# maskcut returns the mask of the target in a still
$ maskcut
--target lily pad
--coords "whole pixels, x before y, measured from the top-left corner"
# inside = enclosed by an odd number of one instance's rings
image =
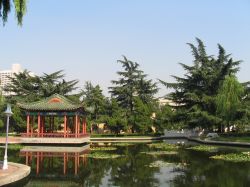
[[[194,150],[197,151],[212,152],[217,150],[217,147],[213,146],[203,145],[197,145],[199,146],[195,146],[187,148],[188,149]]]
[[[183,168],[187,165],[186,164],[180,163],[171,163],[159,160],[157,161],[155,161],[149,164],[149,167],[172,167],[176,169],[179,168]]]
[[[175,155],[179,153],[175,151],[151,151],[149,152],[140,152],[144,154],[155,155]]]
[[[102,159],[112,159],[117,158],[122,156],[124,155],[114,154],[105,152],[101,152],[97,151],[99,152],[92,152],[89,154],[88,155],[89,158]]]
[[[154,143],[147,145],[151,148],[154,148],[162,150],[166,150],[164,151],[169,150],[176,150],[180,148],[179,146],[173,144],[169,144],[161,142],[162,143]]]
[[[248,152],[245,152],[241,153],[235,153],[225,154],[212,156],[209,158],[223,160],[227,161],[236,162],[250,162],[250,154]]]

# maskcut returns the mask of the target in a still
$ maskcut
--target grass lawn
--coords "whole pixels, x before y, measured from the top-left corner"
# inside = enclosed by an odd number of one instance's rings
[[[235,142],[245,142],[250,143],[250,136],[237,137],[233,137],[229,136],[231,137],[222,137],[214,138],[211,140],[220,141]]]

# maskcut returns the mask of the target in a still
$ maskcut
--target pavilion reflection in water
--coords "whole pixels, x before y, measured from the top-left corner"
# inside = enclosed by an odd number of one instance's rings
[[[90,145],[86,145],[82,147],[57,147],[49,146],[51,147],[35,146],[26,146],[20,150],[20,157],[25,157],[25,164],[31,166],[33,177],[36,172],[36,176],[45,177],[52,177],[77,175],[79,171],[80,165],[85,166],[87,165],[87,155],[90,150]]]

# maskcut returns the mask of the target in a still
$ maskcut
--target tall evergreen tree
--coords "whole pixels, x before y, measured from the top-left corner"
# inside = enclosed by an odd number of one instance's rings
[[[125,116],[125,110],[120,107],[117,102],[116,99],[112,98],[111,98],[107,100],[106,109],[106,117],[105,121],[109,129],[113,132],[117,134],[118,134],[122,131],[126,130],[127,128],[127,120]]]
[[[9,77],[11,81],[11,83],[7,85],[4,89],[4,91],[12,93],[15,95],[14,99],[19,100],[26,101],[30,101],[28,102],[39,100],[42,98],[48,97],[56,93],[64,96],[71,93],[73,91],[77,89],[76,85],[78,82],[77,80],[65,81],[63,71],[59,71],[49,74],[44,73],[42,76],[32,76],[29,71],[25,70],[26,71],[16,74],[14,74],[14,77]]]
[[[184,69],[187,73],[185,73],[184,77],[172,76],[176,79],[176,83],[169,83],[162,81],[161,82],[169,88],[175,89],[168,95],[169,99],[173,100],[177,105],[176,109],[181,109],[178,111],[183,111],[181,119],[191,127],[200,126],[198,127],[211,128],[220,121],[216,116],[216,106],[215,99],[218,92],[221,81],[223,81],[227,75],[236,73],[238,70],[238,66],[241,61],[235,61],[227,54],[222,46],[218,44],[219,52],[218,57],[211,56],[207,55],[204,44],[201,40],[197,38],[198,47],[188,42],[188,44],[191,48],[194,58],[193,65],[190,66],[185,64],[181,63],[180,64]]]
[[[93,86],[91,82],[86,82],[84,88],[81,93],[82,98],[83,96],[83,101],[86,106],[87,107],[91,108],[93,112],[92,115],[91,119],[95,121],[96,123],[99,119],[100,120],[101,115],[105,114],[104,113],[105,98],[99,85]]]
[[[124,70],[125,71],[119,71],[116,73],[120,76],[118,80],[113,80],[111,81],[114,86],[109,88],[111,93],[112,97],[116,99],[119,106],[123,108],[126,112],[126,118],[128,123],[132,126],[132,129],[133,133],[136,128],[135,118],[136,112],[136,100],[140,99],[141,100],[143,104],[148,104],[149,106],[153,99],[154,94],[158,91],[156,84],[151,81],[153,80],[148,80],[146,79],[147,75],[141,70],[139,68],[139,64],[135,62],[129,60],[124,56],[123,55],[123,60],[118,60],[118,63],[121,63]]]

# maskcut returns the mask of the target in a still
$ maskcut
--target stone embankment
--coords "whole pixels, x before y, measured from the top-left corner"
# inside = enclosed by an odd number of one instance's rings
[[[2,168],[2,162],[0,162],[0,186],[8,185],[9,184],[14,183],[23,179],[29,175],[31,170],[29,166],[21,164],[16,163],[8,162],[8,169],[4,170]]]

